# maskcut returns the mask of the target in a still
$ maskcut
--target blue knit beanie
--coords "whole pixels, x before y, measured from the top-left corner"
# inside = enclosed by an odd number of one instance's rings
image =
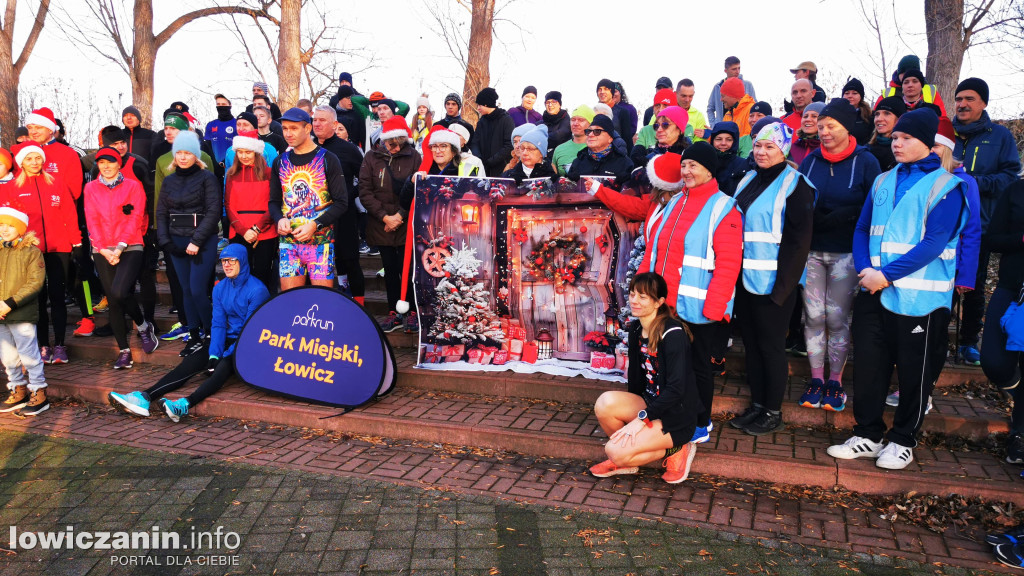
[[[548,148],[548,127],[543,123],[538,125],[528,125],[533,127],[522,136],[521,143],[528,142],[537,148],[540,152],[542,156],[546,157]]]
[[[194,132],[183,130],[178,133],[173,143],[172,152],[176,153],[180,151],[185,151],[193,154],[198,159],[201,155],[199,138]]]
[[[903,132],[922,142],[929,148],[933,147],[935,143],[935,136],[938,130],[939,119],[934,111],[927,109],[917,109],[908,112],[899,117],[899,119],[893,129],[893,132]]]

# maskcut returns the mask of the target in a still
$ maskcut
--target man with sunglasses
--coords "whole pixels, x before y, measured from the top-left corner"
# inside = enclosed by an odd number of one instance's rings
[[[587,147],[579,152],[566,175],[570,180],[577,181],[584,176],[595,176],[613,179],[612,185],[617,189],[628,179],[633,168],[633,162],[624,154],[618,151],[613,145],[613,136],[614,128],[612,120],[603,114],[598,114],[592,120],[589,127],[584,130]]]

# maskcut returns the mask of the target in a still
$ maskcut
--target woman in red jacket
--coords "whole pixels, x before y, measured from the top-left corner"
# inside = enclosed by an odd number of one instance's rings
[[[270,170],[263,155],[264,145],[255,131],[240,131],[232,141],[236,160],[226,174],[225,205],[229,223],[229,238],[231,242],[241,244],[246,248],[251,273],[264,284],[271,293],[275,293],[279,282],[275,261],[278,251],[277,234],[269,213],[269,190]]]
[[[120,173],[124,159],[117,150],[111,147],[103,147],[96,152],[97,179],[87,183],[85,190],[85,216],[98,276],[107,296],[109,322],[119,350],[113,369],[125,369],[133,366],[124,319],[126,313],[135,324],[145,353],[152,353],[159,344],[153,324],[146,321],[134,294],[134,289],[144,258],[144,235],[148,227],[145,192],[138,181],[126,178]]]
[[[64,342],[67,325],[67,314],[65,304],[66,287],[72,251],[81,248],[81,234],[75,205],[68,188],[59,175],[46,173],[44,169],[46,156],[44,150],[32,141],[14,147],[15,165],[22,169],[12,184],[0,188],[0,200],[18,200],[29,218],[28,228],[39,240],[46,269],[46,280],[39,298],[39,318],[37,326],[37,335],[43,361],[50,364],[69,362]],[[53,348],[49,336],[50,313],[47,309],[48,300],[53,302],[52,319],[54,334]]]

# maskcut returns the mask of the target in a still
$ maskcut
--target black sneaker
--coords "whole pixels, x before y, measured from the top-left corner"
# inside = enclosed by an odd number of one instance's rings
[[[743,429],[755,421],[762,413],[764,408],[756,404],[749,407],[740,415],[733,418],[729,423],[733,427],[739,429]]]
[[[1011,464],[1024,464],[1024,436],[1019,433],[1012,433],[1007,437],[1006,452],[1007,452],[1006,461]]]
[[[93,337],[109,337],[113,336],[113,331],[111,326],[108,322],[108,324],[101,326],[97,327],[93,332]]]
[[[750,435],[759,436],[775,432],[783,429],[784,425],[781,414],[781,412],[764,411],[756,420],[742,429]]]
[[[1005,543],[997,545],[994,550],[996,559],[1003,564],[1015,568],[1024,568],[1024,543],[1015,542],[1013,543]]]
[[[1024,525],[1020,525],[1004,533],[1000,533],[988,534],[986,537],[986,542],[993,546],[997,546],[1001,544],[1015,544],[1024,539]]]
[[[199,351],[203,348],[203,344],[204,338],[200,337],[191,337],[189,341],[179,354],[179,357],[185,358]]]

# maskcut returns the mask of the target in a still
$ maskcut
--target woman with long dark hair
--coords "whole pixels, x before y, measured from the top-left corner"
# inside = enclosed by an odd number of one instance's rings
[[[605,447],[608,459],[590,468],[591,473],[597,477],[637,473],[642,465],[664,458],[663,464],[667,469],[662,477],[667,483],[675,484],[686,480],[696,451],[696,444],[691,440],[697,425],[697,414],[702,407],[696,385],[691,356],[689,331],[666,303],[668,288],[663,277],[649,272],[636,275],[629,286],[629,303],[632,315],[639,319],[629,327],[629,344],[628,391],[611,391],[601,394],[595,406],[595,413],[603,430],[610,437]]]
[[[269,191],[270,169],[263,155],[265,143],[259,140],[256,131],[237,132],[232,144],[236,160],[227,171],[225,181],[225,207],[229,226],[228,237],[231,242],[241,244],[245,247],[249,266],[253,276],[262,282],[271,293],[275,292],[280,279],[275,265],[278,250],[277,233],[269,212]]]

